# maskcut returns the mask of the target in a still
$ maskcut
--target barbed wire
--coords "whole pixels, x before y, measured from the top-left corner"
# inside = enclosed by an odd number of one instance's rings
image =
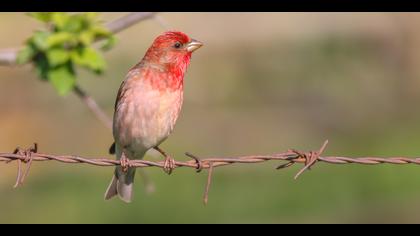
[[[194,168],[198,172],[208,168],[208,175],[203,202],[207,205],[209,189],[212,181],[213,169],[218,167],[236,164],[252,164],[272,161],[287,162],[277,166],[276,169],[281,169],[289,167],[296,163],[305,164],[295,176],[295,180],[304,172],[314,166],[316,163],[321,162],[332,164],[362,164],[366,165],[387,164],[395,164],[399,165],[406,164],[415,164],[420,165],[420,157],[354,157],[332,156],[321,156],[328,143],[327,139],[318,151],[303,152],[293,149],[288,150],[285,152],[268,155],[255,155],[224,157],[216,157],[202,158],[196,155],[186,152],[185,155],[193,160],[186,161],[175,161],[174,169],[183,167]],[[157,162],[145,160],[124,160],[123,162],[106,158],[89,158],[72,155],[57,155],[38,153],[38,145],[35,143],[32,147],[25,149],[17,148],[11,153],[0,153],[0,162],[4,162],[9,163],[15,161],[18,163],[18,167],[15,188],[23,184],[24,180],[28,175],[31,165],[35,161],[55,161],[68,164],[85,164],[97,166],[117,166],[141,168],[154,167],[165,169],[164,161]],[[24,171],[21,163],[26,163],[26,168]]]

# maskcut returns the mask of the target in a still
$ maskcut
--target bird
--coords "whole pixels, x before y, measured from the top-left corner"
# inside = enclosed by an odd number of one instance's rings
[[[114,142],[110,147],[109,152],[116,155],[117,160],[120,160],[121,164],[115,168],[113,177],[105,193],[105,199],[108,200],[116,196],[126,203],[133,202],[133,186],[136,168],[124,165],[130,160],[143,159],[147,150],[156,149],[165,157],[164,170],[169,174],[175,165],[175,160],[158,147],[172,132],[180,113],[183,101],[184,76],[190,63],[192,53],[203,46],[202,42],[191,38],[181,31],[171,30],[163,33],[156,37],[140,62],[135,65],[129,70],[118,91],[114,109],[113,124],[113,132]]]

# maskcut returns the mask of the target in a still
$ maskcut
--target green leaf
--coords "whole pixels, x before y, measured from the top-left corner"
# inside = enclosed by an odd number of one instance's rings
[[[93,23],[95,22],[98,16],[98,13],[96,12],[87,12],[82,15],[89,21]]]
[[[103,72],[106,66],[106,63],[104,59],[101,54],[98,53],[94,48],[90,47],[85,47],[87,48],[83,48],[78,52],[76,51],[72,52],[71,57],[73,61],[77,64],[81,66],[83,66],[96,72],[99,73]]]
[[[33,13],[28,13],[28,15],[34,18],[43,22],[47,22],[51,21],[52,12],[31,12]]]
[[[24,48],[19,51],[16,60],[17,64],[23,64],[27,63],[32,60],[33,57],[35,56],[36,52],[32,46],[28,44]]]
[[[82,67],[97,73],[102,73],[106,67],[106,63],[101,53],[91,45],[98,39],[102,39],[101,49],[108,50],[115,44],[116,39],[113,35],[98,19],[98,13],[71,13],[55,12],[35,13],[37,12],[28,14],[40,21],[47,23],[45,30],[35,32],[23,48],[19,53],[16,61],[21,64],[25,63],[32,62],[40,79],[45,80],[49,80],[61,95],[68,93],[74,86],[76,78],[75,67],[77,66]]]
[[[88,46],[93,43],[94,38],[94,34],[93,36],[92,32],[88,31],[83,31],[79,36],[79,41],[80,39],[81,43],[87,46]]]
[[[62,48],[56,48],[48,50],[46,54],[49,64],[53,67],[64,64],[69,61],[70,57],[69,52]]]
[[[50,70],[48,74],[49,81],[50,81],[57,91],[61,96],[65,95],[73,89],[75,85],[76,78],[74,74],[74,73],[69,66],[60,66],[60,67]]]
[[[112,35],[112,32],[111,32],[106,28],[100,25],[96,25],[92,27],[92,31],[93,31],[96,37],[107,37]]]
[[[85,18],[80,15],[81,14],[77,14],[75,15],[71,15],[69,19],[65,25],[62,30],[73,33],[79,33],[83,31],[86,27]]]
[[[39,54],[33,59],[34,63],[37,74],[42,80],[47,80],[48,78],[48,73],[50,68],[48,62],[47,58],[46,58],[45,54]]]
[[[51,33],[42,31],[38,31],[36,32],[35,32],[30,41],[39,49],[42,51],[48,48],[47,39]]]
[[[55,12],[51,14],[51,19],[56,27],[59,29],[57,30],[63,29],[67,23],[69,21],[70,17],[68,13],[60,12]]]
[[[48,48],[53,47],[59,45],[63,45],[66,43],[71,44],[75,44],[76,42],[76,40],[73,34],[66,32],[59,32],[51,35],[47,38],[46,43]]]
[[[110,36],[112,37],[107,38],[104,42],[102,46],[100,48],[101,50],[106,51],[107,51],[113,48],[115,45],[117,41],[117,38],[114,36]]]

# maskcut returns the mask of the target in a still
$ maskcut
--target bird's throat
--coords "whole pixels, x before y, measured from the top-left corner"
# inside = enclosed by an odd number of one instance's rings
[[[185,71],[180,70],[171,68],[159,69],[155,67],[151,66],[147,66],[143,68],[142,67],[143,73],[142,80],[143,78],[144,82],[150,84],[151,88],[155,90],[158,90],[162,92],[169,92],[177,90],[183,90],[183,82]]]

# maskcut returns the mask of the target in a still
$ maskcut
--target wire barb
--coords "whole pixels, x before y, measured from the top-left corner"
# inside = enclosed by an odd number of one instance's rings
[[[207,205],[208,201],[208,196],[212,180],[213,172],[213,164],[211,161],[209,164],[209,167],[207,181],[205,189],[205,191],[203,199],[204,205]]]
[[[33,159],[32,156],[33,153],[37,153],[38,149],[38,147],[37,143],[33,143],[35,144],[31,147],[27,149],[22,149],[19,147],[16,148],[13,153],[14,154],[20,155],[24,157],[23,159],[18,159],[17,161],[18,167],[16,180],[15,184],[12,188],[16,188],[22,185],[23,185],[25,179],[28,175],[32,164]],[[22,174],[22,162],[26,164],[26,168],[24,172]],[[11,161],[9,161],[5,163],[9,163]]]
[[[298,159],[300,157],[304,159],[305,159],[305,166],[295,175],[294,179],[296,180],[301,174],[307,170],[311,170],[310,169],[318,160],[325,149],[328,143],[328,141],[327,139],[318,151],[311,151],[308,153],[302,153],[298,151],[294,150],[292,151],[294,152],[298,155]]]
[[[191,158],[195,161],[197,165],[196,170],[197,173],[200,173],[201,172],[203,168],[203,164],[201,160],[199,160],[201,159],[192,154],[188,152],[186,152],[185,155]]]

